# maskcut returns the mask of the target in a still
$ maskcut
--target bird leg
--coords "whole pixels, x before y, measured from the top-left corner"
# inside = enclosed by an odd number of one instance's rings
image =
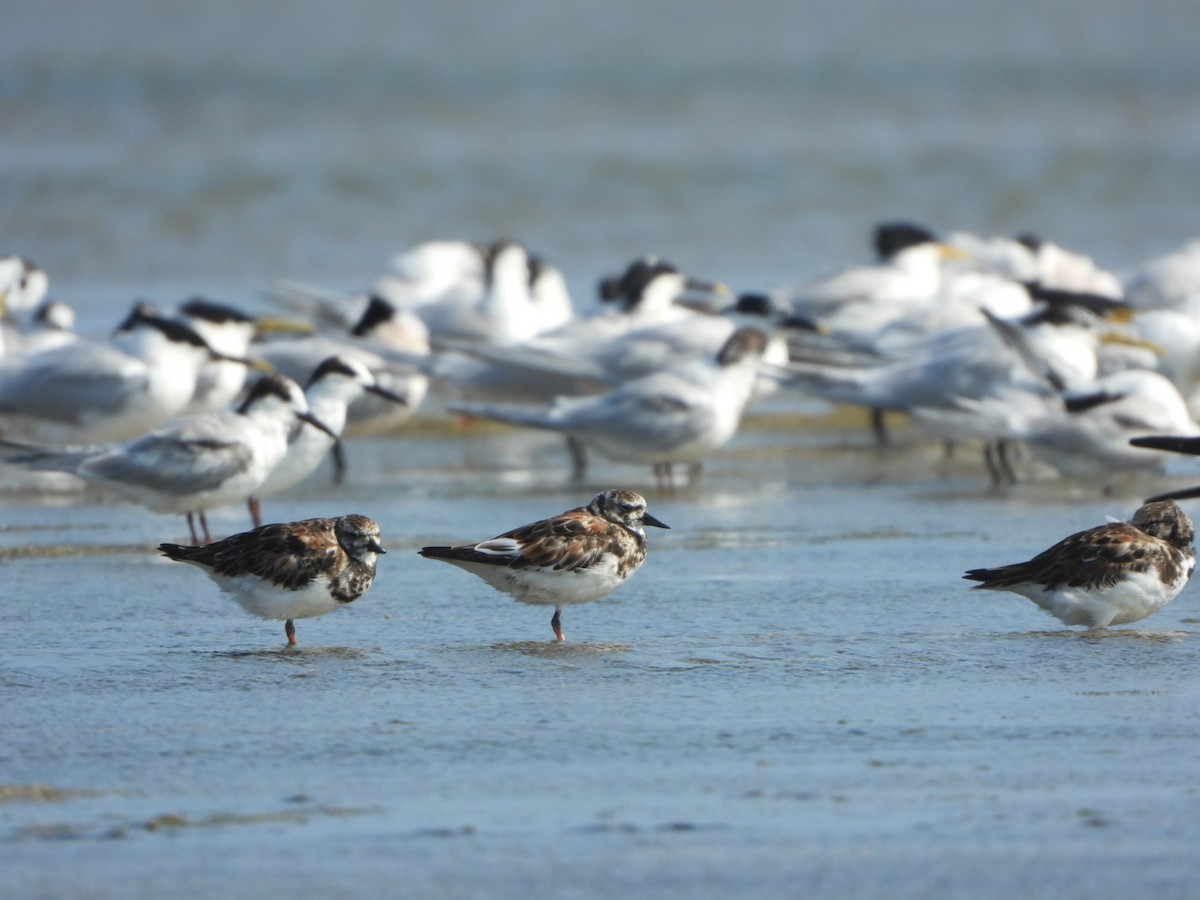
[[[295,635],[297,633],[292,619],[288,619],[285,624],[285,634],[287,637],[288,646],[295,646],[297,643]]]
[[[197,514],[199,522],[201,526],[205,545],[212,543],[212,538],[206,518],[205,512],[201,509]]]
[[[871,408],[870,413],[870,419],[872,431],[875,437],[876,445],[881,448],[889,446],[891,442],[889,433],[886,424],[884,410],[877,408]]]
[[[587,457],[587,448],[580,440],[572,435],[566,437],[567,447],[572,463],[572,480],[581,481],[585,478],[588,464]]]
[[[262,523],[261,515],[260,502],[258,498],[254,497],[250,497],[247,501],[248,509],[251,515],[252,523],[255,528],[261,527]]]
[[[1011,463],[1010,456],[1011,443],[1006,439],[1002,438],[994,441],[987,441],[984,446],[984,460],[990,474],[993,487],[1016,484],[1018,479]]]
[[[1011,455],[1015,452],[1016,446],[1012,440],[1005,438],[1001,438],[998,442],[997,446],[999,463],[1006,478],[1010,484],[1016,484],[1018,480],[1017,475],[1012,463]]]
[[[197,546],[200,542],[195,528],[194,519],[194,514],[190,510],[186,515],[187,522],[189,529],[192,544]]]
[[[991,486],[1016,485],[1016,475],[1008,458],[1008,443],[1006,439],[1001,438],[997,440],[991,440],[983,446],[983,460],[988,468],[988,473],[991,477]]]
[[[556,608],[553,616],[551,620],[551,626],[555,634],[557,642],[566,640],[561,629],[560,608]]]
[[[674,479],[673,464],[669,462],[654,463],[653,469],[658,489],[666,493],[670,493],[674,491],[675,486]]]
[[[344,483],[346,472],[346,463],[344,450],[341,441],[336,440],[330,450],[334,468],[333,477],[333,484],[338,485]]]

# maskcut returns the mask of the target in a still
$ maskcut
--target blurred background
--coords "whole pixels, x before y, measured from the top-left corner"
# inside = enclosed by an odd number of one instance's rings
[[[1200,234],[1200,58],[1195,49],[1195,6],[1187,0],[1013,0],[1005,3],[755,0],[733,3],[499,0],[488,4],[399,0],[183,2],[179,0],[5,0],[0,80],[0,251],[27,254],[51,274],[51,293],[73,302],[86,322],[88,296],[127,301],[130,293],[213,291],[248,295],[282,275],[353,289],[373,281],[394,251],[428,238],[517,238],[562,268],[578,301],[591,297],[596,277],[647,251],[662,254],[683,268],[748,290],[804,280],[869,254],[869,230],[879,219],[912,218],[935,228],[1006,234],[1031,230],[1118,271]]]

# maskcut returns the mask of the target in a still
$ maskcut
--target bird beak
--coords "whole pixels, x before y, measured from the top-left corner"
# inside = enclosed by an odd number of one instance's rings
[[[272,364],[262,359],[232,356],[211,349],[209,358],[215,362],[227,362],[239,364],[245,366],[250,370],[263,374],[273,374],[276,370]]]
[[[288,334],[311,335],[316,334],[316,328],[310,323],[279,317],[272,317],[268,316],[255,319],[255,336],[259,338],[274,334]]]
[[[655,517],[648,513],[644,513],[642,519],[642,524],[650,526],[669,530],[670,527]]]
[[[944,260],[956,260],[963,261],[971,259],[971,255],[962,249],[950,245],[938,243],[938,256]]]
[[[387,400],[408,407],[409,403],[407,399],[382,386],[375,384],[365,388],[366,391],[381,397]]]
[[[801,315],[791,315],[779,321],[779,327],[786,329],[811,332],[826,337],[832,333],[829,327],[809,317]]]
[[[1159,357],[1166,357],[1167,351],[1161,345],[1115,331],[1105,331],[1100,334],[1099,343],[1118,346],[1128,346],[1147,350]]]
[[[236,359],[236,361],[244,363],[250,370],[265,374],[272,374],[277,370],[272,364],[265,360],[257,358]]]
[[[368,549],[378,554],[382,555],[386,554],[386,551],[380,543],[376,539],[372,539],[367,545]]]
[[[303,413],[297,413],[297,417],[302,421],[316,428],[326,434],[334,440],[338,441],[340,436],[314,416],[309,413],[305,412]]]
[[[697,279],[687,278],[685,281],[685,290],[708,294],[719,295],[728,295],[732,293],[729,287],[723,283],[717,282],[709,282]]]

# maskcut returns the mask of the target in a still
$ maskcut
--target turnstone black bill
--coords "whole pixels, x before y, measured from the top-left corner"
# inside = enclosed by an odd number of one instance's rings
[[[321,616],[354,601],[370,588],[376,571],[377,554],[386,553],[379,541],[379,525],[365,516],[352,514],[334,518],[316,518],[281,524],[270,524],[199,547],[164,542],[157,547],[166,557],[198,566],[225,592],[250,613],[265,619],[286,619],[285,630],[289,646],[296,643],[293,619]]]
[[[995,568],[969,570],[963,578],[979,582],[978,589],[1006,590],[1021,594],[1067,625],[1084,625],[1091,631],[1144,619],[1177,597],[1195,569],[1194,531],[1191,521],[1172,500],[1143,503],[1129,522],[1114,522],[1073,534],[1026,562]]]
[[[669,527],[648,513],[645,498],[633,491],[613,488],[598,495],[587,505],[510,531],[480,543],[455,547],[431,546],[418,551],[423,557],[445,561],[477,575],[496,589],[523,603],[556,607],[550,624],[558,641],[564,640],[560,619],[562,606],[591,602],[607,596],[633,574],[645,560],[648,545],[643,526]]]

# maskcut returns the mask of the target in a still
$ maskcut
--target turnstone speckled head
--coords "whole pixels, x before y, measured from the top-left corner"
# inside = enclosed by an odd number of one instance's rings
[[[433,546],[420,549],[419,554],[427,558],[443,560],[475,574],[496,589],[523,603],[556,607],[550,624],[558,641],[564,639],[559,617],[563,606],[590,602],[607,596],[633,574],[645,560],[648,545],[643,526],[669,527],[648,513],[645,498],[633,491],[613,488],[598,495],[587,505],[510,531],[480,543],[455,547]]]
[[[270,524],[202,546],[192,546],[164,543],[157,548],[170,559],[191,563],[203,569],[216,584],[248,612],[265,619],[286,619],[285,630],[289,646],[296,643],[293,619],[324,615],[355,600],[368,590],[375,576],[377,555],[385,552],[379,541],[379,525],[363,515],[351,514],[334,518],[317,518],[279,524]]]
[[[1069,536],[1027,562],[990,569],[969,570],[963,578],[981,582],[976,588],[1013,591],[1026,597],[1067,625],[1082,625],[1092,630],[1138,621],[1155,612],[1177,597],[1195,569],[1194,530],[1191,522],[1174,501],[1162,500],[1144,503],[1129,522],[1115,522],[1093,528]]]

